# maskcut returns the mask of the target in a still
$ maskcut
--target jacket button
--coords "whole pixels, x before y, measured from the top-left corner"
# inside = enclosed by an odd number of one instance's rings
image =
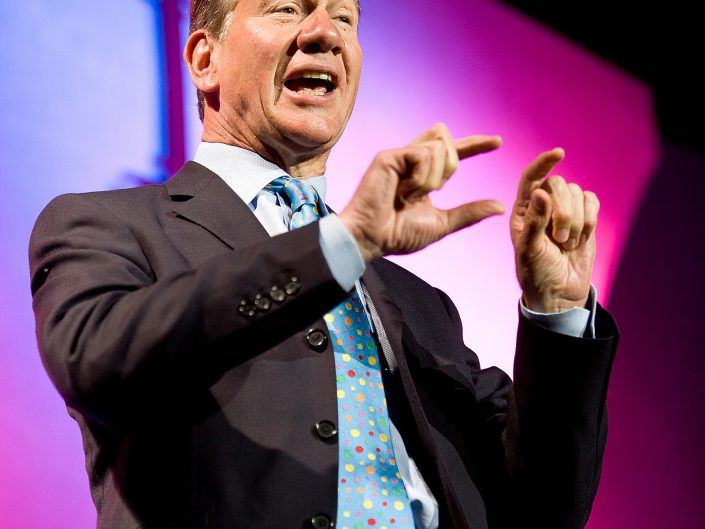
[[[272,286],[270,290],[270,296],[273,301],[280,303],[284,301],[286,297],[286,293],[281,287],[277,286]]]
[[[334,523],[328,515],[324,514],[317,514],[310,519],[310,526],[314,529],[331,529],[334,527]]]
[[[257,294],[255,298],[254,303],[258,310],[263,311],[267,311],[271,306],[271,300],[267,297],[261,294]]]
[[[250,319],[254,318],[256,314],[256,307],[247,300],[241,300],[241,304],[238,308],[239,313],[244,317]]]
[[[325,332],[319,329],[312,329],[307,333],[306,340],[307,342],[312,349],[318,352],[322,352],[326,350],[328,342],[328,337]]]
[[[299,279],[296,277],[291,277],[291,278],[284,288],[287,295],[291,295],[295,293],[300,289],[301,285]]]
[[[318,422],[315,426],[316,432],[319,437],[324,440],[329,440],[335,437],[338,433],[336,425],[330,421],[325,420]]]

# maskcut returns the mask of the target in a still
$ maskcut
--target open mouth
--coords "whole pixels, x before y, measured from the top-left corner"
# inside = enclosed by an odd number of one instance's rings
[[[329,73],[311,72],[307,72],[298,77],[287,80],[284,84],[288,89],[302,95],[323,96],[333,91],[335,87],[333,76]]]

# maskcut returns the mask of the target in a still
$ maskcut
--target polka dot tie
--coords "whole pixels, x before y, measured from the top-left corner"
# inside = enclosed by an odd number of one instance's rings
[[[357,293],[324,315],[333,346],[336,375],[338,412],[339,458],[337,529],[412,529],[414,525],[409,499],[395,460],[391,438],[388,413],[378,353],[367,315]],[[320,210],[325,215],[327,211],[323,203],[319,204],[318,196],[311,186],[302,181],[282,176],[270,184],[271,189],[286,199],[292,210],[290,229],[298,228],[320,218]]]
[[[283,197],[289,205],[292,211],[289,229],[292,230],[306,225],[318,219],[323,215],[328,214],[324,204],[321,204],[323,212],[319,211],[318,199],[318,195],[313,187],[303,181],[292,178],[286,176],[282,176],[271,182],[267,187],[277,194]]]

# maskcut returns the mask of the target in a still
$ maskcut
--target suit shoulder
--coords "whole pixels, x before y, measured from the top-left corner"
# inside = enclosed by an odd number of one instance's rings
[[[116,216],[126,220],[138,218],[158,209],[158,204],[168,196],[165,187],[161,185],[147,185],[138,187],[113,190],[63,194],[53,198],[41,212],[34,227],[45,222],[52,222],[61,218],[73,218],[88,215],[92,217],[98,217],[102,215]]]
[[[154,217],[161,211],[160,203],[163,196],[168,196],[163,185],[154,185],[118,190],[62,194],[51,200],[40,213],[33,227],[29,242],[30,257],[42,247],[55,244],[57,240],[71,233],[73,237],[93,231],[97,233],[110,232],[114,237],[119,232],[139,231],[139,225],[152,222]]]
[[[60,195],[51,200],[45,209],[75,207],[88,207],[92,204],[96,206],[112,208],[124,204],[129,204],[138,205],[156,201],[168,196],[164,184],[156,184],[154,185],[145,185],[136,187],[102,191],[97,191],[78,193],[68,193]]]

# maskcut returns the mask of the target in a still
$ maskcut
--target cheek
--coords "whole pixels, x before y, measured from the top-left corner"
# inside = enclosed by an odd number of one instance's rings
[[[263,76],[267,79],[272,79],[278,67],[284,59],[291,40],[290,35],[280,29],[272,28],[271,25],[263,24],[259,20],[255,19],[246,25],[246,31],[243,35],[243,46],[241,50],[241,55],[248,64],[249,71],[254,76]]]
[[[259,20],[255,19],[247,22],[240,27],[231,27],[231,31],[238,31],[238,36],[232,40],[225,66],[230,68],[232,72],[236,73],[237,80],[244,86],[251,88],[264,84],[264,80],[273,81],[279,63],[282,59],[283,53],[286,48],[286,44],[281,35],[271,31],[271,27],[263,26]]]
[[[270,78],[272,74],[268,71],[261,67],[263,63],[252,57],[243,57],[239,62],[231,62],[230,70],[226,73],[227,79],[227,88],[222,87],[227,94],[226,96],[234,105],[239,112],[243,112],[249,110],[254,110],[261,105],[257,102],[263,99],[268,99],[271,91],[272,82],[263,82],[264,79]]]
[[[348,82],[352,90],[356,91],[360,81],[362,66],[362,58],[361,51],[358,47],[355,53],[351,54],[351,55],[347,62],[346,68],[348,77]]]

